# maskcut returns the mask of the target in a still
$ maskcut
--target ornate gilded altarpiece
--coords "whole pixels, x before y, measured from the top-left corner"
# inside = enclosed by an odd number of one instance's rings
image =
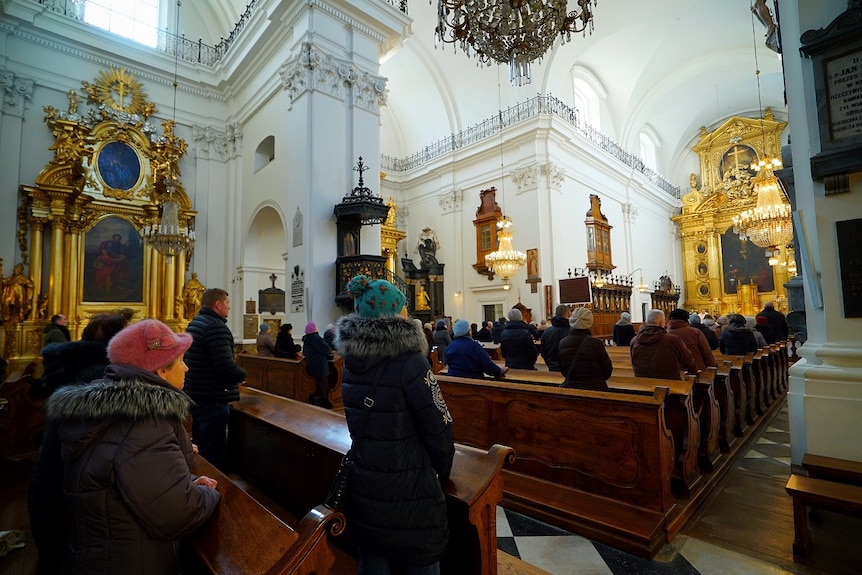
[[[157,111],[134,74],[119,67],[101,71],[93,82],[83,81],[81,90],[69,90],[63,109],[45,106],[45,121],[54,136],[53,157],[31,185],[22,185],[18,235],[21,258],[32,282],[30,312],[24,317],[5,318],[4,357],[25,360],[39,357],[43,327],[54,313],[66,313],[74,340],[93,314],[126,306],[135,310],[137,318],[153,316],[180,330],[186,322],[182,288],[191,253],[168,259],[143,241],[141,228],[157,222],[160,198],[166,193],[165,178],[171,178],[177,183],[174,198],[179,204],[180,226],[191,227],[195,213],[179,178],[179,162],[187,150],[187,143],[173,133],[174,120],[162,120],[160,130],[151,118]]]
[[[691,174],[689,193],[683,196],[681,213],[673,218],[679,226],[683,249],[685,308],[719,314],[734,312],[753,314],[760,310],[764,302],[772,300],[786,309],[786,295],[783,285],[790,277],[787,271],[788,249],[780,245],[779,265],[770,266],[764,249],[738,237],[734,232],[732,218],[744,210],[755,207],[756,199],[751,182],[754,172],[749,165],[765,156],[780,157],[780,138],[787,122],[776,121],[771,110],[767,107],[763,119],[732,117],[711,133],[702,127],[699,143],[692,148],[700,157],[700,186],[696,174]]]

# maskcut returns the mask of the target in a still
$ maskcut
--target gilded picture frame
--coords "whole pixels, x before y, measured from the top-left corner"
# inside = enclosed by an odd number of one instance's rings
[[[131,223],[122,218],[110,216],[101,220],[84,235],[84,246],[83,268],[80,272],[82,280],[82,301],[90,303],[143,303],[143,246],[139,233]]]

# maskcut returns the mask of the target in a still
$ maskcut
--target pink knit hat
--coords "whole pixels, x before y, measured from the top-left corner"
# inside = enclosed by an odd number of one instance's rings
[[[305,327],[305,334],[310,334],[314,333],[318,331],[315,322],[308,322]]]
[[[146,319],[126,327],[110,340],[107,350],[110,363],[129,365],[151,372],[155,372],[171,363],[186,352],[192,343],[192,336],[187,333],[175,333],[166,325],[158,320]]]

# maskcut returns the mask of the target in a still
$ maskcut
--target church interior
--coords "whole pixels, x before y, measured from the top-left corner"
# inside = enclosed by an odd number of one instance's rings
[[[623,311],[639,326],[651,309],[755,316],[769,301],[787,317],[793,342],[774,350],[764,371],[773,382],[741,399],[727,371],[728,414],[715,391],[713,415],[698,413],[703,445],[673,439],[666,471],[647,466],[646,476],[668,475],[655,503],[615,496],[625,479],[583,480],[599,473],[584,456],[575,485],[594,497],[613,498],[618,520],[570,519],[514,495],[521,479],[517,448],[503,475],[502,504],[491,504],[493,549],[482,549],[481,572],[582,573],[856,573],[862,568],[846,534],[862,533],[862,496],[853,492],[855,518],[823,511],[808,556],[793,548],[797,498],[784,490],[790,475],[811,473],[803,458],[814,455],[857,464],[853,488],[862,491],[862,348],[860,344],[862,201],[862,4],[857,0],[688,1],[568,0],[577,29],[522,60],[485,53],[455,36],[458,20],[440,21],[459,0],[209,0],[135,0],[136,17],[100,0],[2,0],[0,14],[0,345],[7,383],[0,386],[0,455],[10,477],[26,477],[26,457],[37,440],[7,396],[18,377],[39,377],[43,331],[55,314],[65,314],[73,340],[98,313],[123,308],[182,332],[198,309],[204,288],[224,288],[231,297],[230,326],[238,355],[261,379],[269,376],[253,362],[259,324],[327,326],[352,309],[345,285],[357,273],[390,280],[406,293],[410,315],[424,322],[494,322],[516,306],[528,321],[549,320],[558,304],[587,305],[594,313],[593,335],[606,340]],[[23,483],[0,480],[0,531],[20,529],[21,507],[8,502]],[[274,501],[259,486],[247,488],[265,507],[309,510],[319,500]],[[34,574],[33,556],[16,562],[14,550],[0,560],[1,572]],[[580,413],[569,397],[548,411]],[[442,390],[460,398],[464,387],[449,383]],[[548,32],[531,30],[531,43]],[[248,448],[261,459],[275,454]]]

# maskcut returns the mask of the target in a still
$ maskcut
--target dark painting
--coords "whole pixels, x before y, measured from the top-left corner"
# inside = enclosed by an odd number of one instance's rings
[[[89,302],[143,302],[143,248],[139,234],[131,224],[125,220],[113,216],[99,222],[85,236],[85,252],[83,278],[83,300]]]
[[[141,170],[140,161],[135,151],[128,144],[118,141],[106,143],[98,154],[97,165],[99,173],[103,180],[109,187],[119,190],[129,190],[136,187],[141,176]]]
[[[844,316],[849,318],[854,317],[862,317],[862,219],[836,222],[841,281],[844,304]]]
[[[765,248],[758,247],[747,240],[740,240],[737,234],[729,228],[721,237],[724,292],[728,294],[737,294],[737,285],[756,284],[760,293],[775,291],[773,270],[768,264],[768,259],[765,254]]]

